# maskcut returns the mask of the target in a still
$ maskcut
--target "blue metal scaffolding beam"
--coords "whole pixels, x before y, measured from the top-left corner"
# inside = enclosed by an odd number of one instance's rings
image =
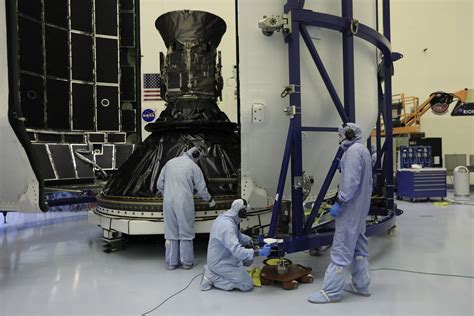
[[[305,10],[303,0],[288,0],[284,8],[284,13],[291,16],[290,32],[285,35],[285,41],[288,45],[289,67],[289,83],[294,86],[297,93],[289,93],[289,105],[292,111],[280,173],[275,201],[272,210],[272,218],[269,230],[269,237],[275,237],[288,170],[291,162],[292,236],[285,238],[284,251],[290,253],[331,244],[333,233],[315,234],[311,231],[312,227],[338,166],[338,160],[344,152],[339,148],[335,153],[335,157],[327,174],[310,214],[306,220],[304,215],[302,179],[303,173],[301,131],[322,132],[336,132],[338,127],[324,127],[302,126],[300,77],[300,35],[308,49],[343,123],[356,121],[355,113],[354,36],[358,37],[376,46],[383,54],[384,78],[379,77],[379,107],[376,131],[377,161],[375,169],[379,174],[378,180],[385,185],[388,215],[376,222],[367,226],[367,235],[374,235],[389,230],[395,223],[396,215],[400,214],[396,209],[393,197],[392,119],[391,114],[391,80],[393,59],[390,43],[390,0],[383,0],[383,25],[384,35],[353,19],[353,0],[341,0],[342,17]],[[341,32],[343,44],[344,103],[341,102],[322,60],[307,31],[307,26],[315,26]],[[385,132],[385,141],[382,146],[381,133],[381,121],[383,117]]]

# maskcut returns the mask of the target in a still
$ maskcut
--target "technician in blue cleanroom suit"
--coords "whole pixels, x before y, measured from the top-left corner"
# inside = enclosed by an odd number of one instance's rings
[[[214,222],[211,229],[209,240],[207,256],[207,264],[204,268],[204,272],[200,287],[202,291],[209,290],[213,287],[229,291],[234,289],[238,289],[242,291],[249,291],[253,289],[253,281],[244,266],[251,266],[254,256],[266,256],[270,255],[271,249],[271,245],[266,245],[262,248],[254,251],[252,239],[239,231],[239,225],[242,219],[246,218],[248,212],[251,208],[244,199],[237,199],[231,204],[231,209],[221,214]]]
[[[357,124],[350,123],[339,129],[340,145],[344,152],[341,161],[341,171],[338,196],[338,201],[331,207],[331,214],[335,218],[335,232],[331,252],[331,261],[326,271],[322,290],[309,296],[308,300],[313,303],[322,303],[337,302],[341,300],[343,290],[363,296],[370,296],[369,286],[370,282],[368,256],[368,241],[365,235],[366,221],[370,206],[372,187],[372,164],[371,155],[367,147],[361,144],[361,130]],[[344,284],[349,269],[351,269],[352,283]]]
[[[195,236],[193,227],[195,218],[195,213],[193,195],[195,190],[203,200],[209,201],[210,208],[216,205],[215,201],[211,197],[207,189],[203,174],[197,163],[202,154],[197,147],[193,147],[183,154],[168,161],[162,169],[157,182],[157,187],[163,196],[163,206],[165,229],[165,235],[166,259],[167,269],[172,270],[181,264],[184,269],[190,269],[194,263],[193,240]]]

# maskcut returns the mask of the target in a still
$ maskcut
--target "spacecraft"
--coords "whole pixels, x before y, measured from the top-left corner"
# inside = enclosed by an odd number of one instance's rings
[[[106,184],[102,192],[97,198],[97,207],[93,214],[101,219],[111,216],[131,223],[129,233],[133,234],[133,227],[145,222],[154,227],[150,230],[144,227],[141,233],[163,233],[163,220],[162,197],[157,191],[156,181],[161,170],[168,160],[182,154],[195,145],[205,154],[198,163],[204,174],[209,192],[217,203],[213,208],[198,198],[195,199],[196,221],[209,223],[223,210],[228,209],[233,200],[240,196],[239,180],[240,156],[240,136],[238,125],[230,121],[226,114],[219,109],[217,100],[222,97],[223,80],[221,72],[221,53],[217,49],[226,29],[226,24],[223,19],[211,13],[200,11],[181,10],[169,12],[158,17],[155,23],[156,28],[162,37],[167,49],[167,54],[160,53],[161,94],[166,103],[166,107],[161,113],[156,121],[147,125],[146,130],[152,133],[136,149],[130,157]],[[209,231],[206,225],[201,232]],[[103,236],[111,239],[118,238],[114,236]]]

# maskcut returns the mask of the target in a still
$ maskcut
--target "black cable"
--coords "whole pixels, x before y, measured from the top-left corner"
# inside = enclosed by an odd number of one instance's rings
[[[189,287],[196,278],[204,274],[202,273],[198,273],[200,274],[195,275],[184,288],[173,294],[168,297],[164,300],[158,305],[152,309],[146,312],[141,314],[141,316],[145,316],[150,313],[154,311],[160,307],[170,299],[184,291]]]
[[[404,269],[390,268],[375,268],[373,269],[369,269],[372,271],[383,271],[381,270],[390,271],[395,271],[411,273],[417,274],[430,275],[438,276],[453,277],[466,278],[470,279],[474,279],[474,276],[451,274],[433,273],[418,271],[408,270]]]
[[[470,276],[453,274],[430,273],[428,272],[416,271],[403,269],[391,268],[375,268],[369,270],[374,271],[394,271],[410,273],[426,275],[442,276],[449,277],[456,277],[463,278],[474,279],[474,276]],[[198,277],[203,275],[203,273],[198,273],[200,274],[195,275],[184,288],[176,292],[168,297],[164,300],[158,305],[150,310],[146,312],[141,314],[141,316],[145,316],[150,313],[154,311],[160,307],[173,297],[181,293],[187,289],[192,283]]]

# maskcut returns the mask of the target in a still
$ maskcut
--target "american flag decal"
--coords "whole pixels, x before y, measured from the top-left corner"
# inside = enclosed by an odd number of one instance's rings
[[[160,83],[161,79],[160,74],[156,73],[152,73],[154,74],[144,74],[143,82],[144,86],[144,101],[157,101],[162,100],[160,94]]]

